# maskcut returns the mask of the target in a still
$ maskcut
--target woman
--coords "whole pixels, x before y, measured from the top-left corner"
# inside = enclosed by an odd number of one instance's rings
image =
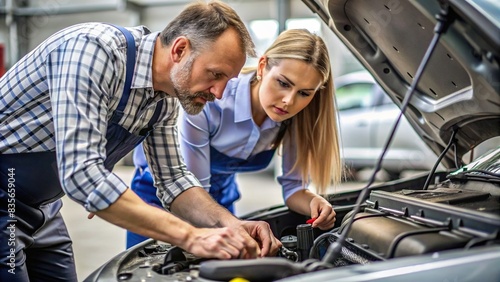
[[[239,77],[228,82],[222,98],[206,105],[203,111],[197,115],[183,114],[179,124],[182,154],[188,168],[200,181],[216,201],[234,213],[233,203],[240,197],[234,173],[254,171],[264,169],[270,162],[277,148],[282,146],[283,168],[283,175],[277,178],[282,186],[284,201],[291,210],[315,218],[312,226],[325,230],[332,228],[335,222],[335,213],[331,205],[322,197],[306,189],[311,181],[321,195],[330,184],[340,182],[342,171],[339,149],[339,143],[333,94],[334,94],[329,55],[326,46],[320,37],[306,30],[296,29],[283,32],[260,58],[256,67],[243,69]],[[145,199],[144,194],[148,194],[150,202],[155,200],[151,176],[146,172],[134,178],[132,189]],[[137,149],[134,160],[137,166],[147,167],[143,153]],[[140,239],[134,241],[133,234],[128,234],[128,246],[138,243]]]

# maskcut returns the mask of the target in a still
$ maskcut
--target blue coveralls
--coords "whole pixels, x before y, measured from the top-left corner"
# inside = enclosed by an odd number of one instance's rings
[[[274,149],[261,152],[247,159],[243,159],[230,157],[210,147],[210,167],[211,173],[209,193],[217,202],[234,214],[234,202],[240,198],[240,194],[235,179],[236,172],[248,172],[260,170],[266,168],[269,164],[275,152]],[[142,145],[139,145],[134,152],[134,163],[136,167],[135,173],[132,180],[131,189],[145,201],[150,204],[161,208],[162,204],[156,195],[156,190],[153,184],[153,179],[145,158]],[[127,249],[147,239],[147,237],[128,231],[127,232]]]
[[[0,226],[2,241],[0,245],[0,281],[77,281],[71,241],[60,212],[62,205],[61,198],[64,194],[59,181],[56,152],[37,152],[35,153],[7,154],[0,154]],[[116,163],[141,142],[149,133],[158,119],[161,111],[162,101],[158,103],[153,117],[148,124],[148,129],[138,136],[130,133],[118,124],[121,119],[129,97],[136,54],[134,39],[131,33],[122,27],[116,27],[122,31],[127,39],[127,71],[124,91],[118,106],[108,124],[106,135],[106,151],[107,155],[104,165],[110,172]],[[14,207],[11,203],[15,203],[15,210],[8,209]]]

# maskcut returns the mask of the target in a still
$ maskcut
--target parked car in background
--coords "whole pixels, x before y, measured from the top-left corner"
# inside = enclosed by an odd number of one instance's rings
[[[400,110],[387,94],[367,71],[359,71],[343,75],[335,78],[336,102],[338,110],[338,120],[341,142],[341,154],[346,170],[346,178],[355,180],[359,179],[358,172],[363,169],[374,169],[377,160],[380,156],[389,134],[395,122]],[[436,154],[431,150],[416,133],[404,116],[403,116],[382,164],[382,168],[385,173],[380,177],[386,180],[397,179],[403,171],[412,170],[410,171],[428,170],[432,168],[437,158]],[[281,174],[281,160],[278,154],[275,158],[274,170],[276,176]]]
[[[355,177],[357,171],[366,168],[373,168],[380,155],[398,115],[400,110],[387,94],[375,81],[368,71],[360,71],[343,75],[335,79],[336,97],[337,106],[339,111],[339,127],[341,139],[342,158],[352,177]],[[409,170],[427,170],[431,169],[437,158],[436,154],[427,146],[403,116],[390,146],[381,165],[390,179],[397,179],[402,171]]]

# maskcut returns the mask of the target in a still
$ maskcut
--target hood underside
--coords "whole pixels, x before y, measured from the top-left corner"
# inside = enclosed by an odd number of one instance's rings
[[[436,17],[442,11],[447,11],[445,23],[446,28],[440,38],[418,83],[405,115],[416,131],[436,154],[440,154],[449,142],[454,130],[456,131],[456,151],[446,155],[441,162],[447,167],[454,167],[454,156],[455,152],[459,158],[483,141],[500,135],[500,5],[497,0],[453,1],[422,0],[418,1],[376,0],[302,0],[310,9],[319,15],[336,35],[340,38],[387,92],[395,103],[400,107],[435,33]]]

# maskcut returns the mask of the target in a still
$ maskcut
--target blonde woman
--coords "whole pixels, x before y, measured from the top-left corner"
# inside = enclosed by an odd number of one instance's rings
[[[267,167],[276,151],[281,145],[283,161],[283,175],[277,178],[283,189],[284,201],[291,210],[317,219],[311,225],[324,230],[332,228],[335,222],[335,212],[329,202],[319,195],[307,190],[308,184],[312,181],[321,195],[329,185],[340,182],[342,171],[340,158],[333,85],[329,55],[325,44],[320,37],[306,30],[296,29],[283,32],[260,58],[256,67],[243,69],[239,77],[229,81],[221,99],[207,104],[201,113],[194,115],[183,114],[179,124],[181,150],[188,169],[196,176],[217,202],[232,212],[234,202],[240,197],[235,177],[235,173],[261,170]],[[152,203],[159,202],[155,195],[151,176],[145,168],[146,162],[140,149],[135,152],[134,161],[143,173],[137,174],[132,183],[132,189],[142,197]],[[129,233],[127,245],[131,246],[145,239]]]

